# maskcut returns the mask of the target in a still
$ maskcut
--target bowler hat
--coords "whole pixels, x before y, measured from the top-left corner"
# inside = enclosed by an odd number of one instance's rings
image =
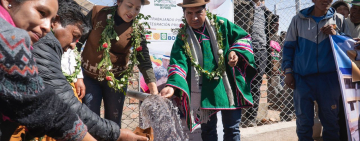
[[[350,4],[360,6],[360,0],[347,0],[346,2]]]
[[[204,5],[210,2],[210,0],[183,0],[183,3],[178,3],[177,5],[181,7],[196,7]]]
[[[148,0],[144,0],[144,5],[149,5],[150,3],[150,1]]]

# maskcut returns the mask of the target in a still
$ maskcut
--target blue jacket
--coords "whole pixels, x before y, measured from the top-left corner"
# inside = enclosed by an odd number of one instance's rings
[[[283,56],[282,69],[285,70],[291,68],[293,72],[304,76],[312,74],[319,73],[335,72],[336,68],[330,41],[329,36],[319,31],[323,26],[336,24],[337,26],[336,30],[338,34],[343,34],[350,35],[344,18],[341,14],[336,13],[334,9],[330,8],[327,13],[322,20],[318,23],[312,18],[311,13],[314,8],[314,6],[301,10],[297,15],[293,17],[292,21],[290,24],[284,44],[283,52]]]

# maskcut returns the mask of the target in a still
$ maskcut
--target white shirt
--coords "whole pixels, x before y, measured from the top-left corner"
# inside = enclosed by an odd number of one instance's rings
[[[74,51],[70,49],[69,49],[62,55],[61,64],[62,71],[70,75],[74,73],[75,71],[75,67],[77,66],[75,56],[76,58]],[[79,73],[77,76],[78,80],[80,78],[82,79],[83,78],[83,74],[81,69]],[[77,80],[73,81],[76,82],[76,81]]]
[[[349,35],[353,38],[360,38],[360,25],[359,25],[355,27],[354,23],[351,22],[350,17],[349,17],[345,20],[346,22],[348,27],[350,32],[351,32],[351,35]]]

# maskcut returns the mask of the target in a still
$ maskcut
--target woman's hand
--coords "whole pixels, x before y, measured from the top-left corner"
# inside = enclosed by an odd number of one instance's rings
[[[151,82],[147,84],[148,87],[150,91],[150,94],[158,94],[159,92],[157,88],[157,86],[155,82]]]

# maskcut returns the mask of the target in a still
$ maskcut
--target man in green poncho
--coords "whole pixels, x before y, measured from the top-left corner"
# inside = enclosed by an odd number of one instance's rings
[[[222,110],[222,119],[224,127],[224,140],[229,141],[239,141],[240,137],[239,124],[241,120],[241,108],[253,106],[253,99],[250,93],[250,86],[251,82],[257,73],[255,67],[250,35],[238,26],[221,17],[216,16],[206,12],[205,6],[210,0],[184,0],[183,3],[179,3],[178,6],[182,7],[184,12],[184,18],[179,30],[171,52],[170,63],[168,69],[169,73],[168,78],[167,85],[161,92],[162,97],[170,97],[175,94],[180,100],[182,105],[180,110],[184,112],[189,130],[194,131],[201,123],[202,139],[208,141],[217,141],[217,133],[216,128],[217,118],[215,112]]]

